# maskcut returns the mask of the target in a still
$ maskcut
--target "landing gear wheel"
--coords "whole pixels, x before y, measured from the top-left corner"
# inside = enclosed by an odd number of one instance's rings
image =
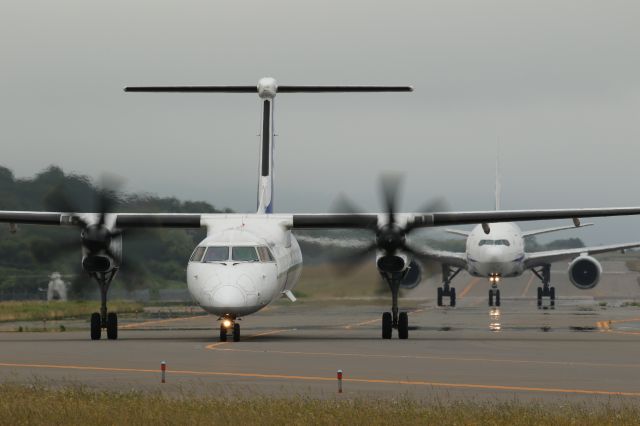
[[[101,318],[99,313],[96,312],[91,315],[91,340],[99,340],[101,337]]]
[[[106,326],[107,330],[107,338],[110,340],[116,340],[118,336],[118,325],[117,314],[113,312],[109,312],[107,316],[107,322]]]
[[[236,323],[235,323],[233,327],[233,341],[235,342],[239,342],[240,340],[240,324]]]
[[[495,292],[495,306],[498,307],[501,305],[500,295],[500,291],[498,288]]]
[[[542,297],[543,291],[541,287],[538,287],[537,290],[537,306],[540,308],[542,305]]]
[[[550,287],[549,293],[550,299],[550,306],[554,307],[555,305],[555,287]]]
[[[225,326],[221,324],[220,327],[220,342],[226,342],[227,340],[227,330]]]
[[[385,339],[391,339],[392,335],[392,317],[390,312],[384,312],[382,318],[382,338]]]
[[[455,307],[456,305],[456,291],[454,287],[453,286],[450,290],[450,305],[451,307]]]
[[[408,316],[407,312],[400,312],[398,320],[398,335],[399,339],[408,339]]]
[[[443,306],[443,301],[442,303],[443,297],[443,289],[442,287],[438,287],[437,290],[437,306]]]
[[[494,297],[493,290],[489,290],[488,304],[491,308],[494,304]]]

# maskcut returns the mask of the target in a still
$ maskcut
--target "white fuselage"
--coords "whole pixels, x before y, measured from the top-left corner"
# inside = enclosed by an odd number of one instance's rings
[[[521,229],[514,223],[493,223],[489,225],[490,230],[489,235],[485,233],[481,225],[476,226],[469,235],[466,242],[466,251],[468,270],[471,275],[481,277],[497,276],[502,277],[512,277],[521,275],[524,271],[524,263],[525,257],[524,240]]]
[[[291,232],[274,223],[268,221],[257,221],[242,223],[234,220],[208,228],[208,235],[197,247],[188,264],[187,271],[188,288],[195,301],[207,312],[226,318],[235,318],[256,312],[294,287],[301,273],[302,257],[299,245]]]

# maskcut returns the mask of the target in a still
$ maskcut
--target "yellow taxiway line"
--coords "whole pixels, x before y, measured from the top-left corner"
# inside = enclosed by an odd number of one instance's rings
[[[612,329],[611,326],[613,324],[631,322],[640,322],[640,318],[631,318],[627,319],[615,320],[600,321],[596,323],[597,326],[600,331],[605,332],[620,334],[627,335],[640,335],[640,331],[627,331]]]
[[[374,319],[368,320],[352,324],[348,324],[340,327],[348,330],[357,327],[381,321],[379,317]],[[409,314],[419,313],[424,311],[426,309],[415,309],[417,310],[408,311]]]
[[[531,274],[530,278],[527,283],[524,290],[521,295],[521,297],[525,297],[528,292],[529,289],[531,284],[532,284],[534,277],[534,276],[535,275]]]
[[[476,363],[479,362],[511,364],[526,364],[545,365],[585,367],[624,368],[640,368],[640,364],[622,364],[602,363],[588,362],[554,361],[499,358],[464,357],[426,355],[376,354],[352,353],[327,352],[262,350],[231,348],[222,348],[217,351],[270,354],[283,355],[308,356],[318,356],[345,357],[407,359],[445,361],[468,362]]]
[[[209,316],[205,314],[206,315],[199,315],[187,317],[172,318],[168,319],[158,320],[153,320],[135,323],[131,323],[119,326],[118,329],[132,329],[140,327],[144,327],[150,325],[164,324],[170,322],[188,320],[205,317]]]
[[[475,277],[474,279],[473,277],[467,285],[459,295],[460,299],[461,298],[465,297],[468,292],[480,281],[480,278]]]
[[[245,340],[250,339],[261,336],[276,334],[283,333],[288,331],[292,331],[294,329],[275,329],[277,330],[272,330],[251,335],[248,336],[244,338]],[[215,350],[220,346],[226,344],[230,342],[215,342],[217,343],[212,343],[204,347],[207,349],[210,350]]]
[[[534,392],[550,393],[617,396],[640,397],[640,392],[616,391],[589,389],[579,389],[498,385],[438,382],[432,381],[385,379],[364,378],[343,378],[343,382],[354,383],[400,385],[435,387],[457,389],[475,389],[501,391]],[[296,381],[327,382],[336,381],[334,376],[313,376],[232,372],[210,371],[176,370],[169,370],[168,374],[173,375],[232,377],[241,378],[287,380]],[[49,364],[0,363],[0,367],[67,370],[134,373],[159,374],[159,369],[146,369],[88,366]]]

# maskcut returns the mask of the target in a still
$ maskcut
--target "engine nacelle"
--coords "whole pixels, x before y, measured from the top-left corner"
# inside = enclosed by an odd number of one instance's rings
[[[422,267],[419,263],[414,260],[412,260],[409,265],[408,269],[400,285],[402,288],[409,289],[415,288],[421,282],[422,278]]]
[[[103,255],[89,255],[83,257],[82,262],[82,266],[85,271],[89,273],[104,273],[109,271],[113,269],[113,262],[111,258],[107,256]]]
[[[376,260],[376,264],[379,270],[385,273],[392,274],[401,273],[405,271],[409,265],[408,256],[404,254],[400,253],[383,255],[379,254]]]
[[[598,284],[602,271],[601,265],[595,258],[588,256],[579,256],[570,263],[568,270],[569,277],[572,283],[578,288],[584,290],[593,288]]]

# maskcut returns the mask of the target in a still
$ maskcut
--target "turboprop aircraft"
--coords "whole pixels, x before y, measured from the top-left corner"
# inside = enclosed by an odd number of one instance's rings
[[[263,78],[254,86],[129,87],[126,92],[205,92],[257,93],[262,105],[257,213],[245,214],[117,213],[110,211],[105,193],[97,213],[63,212],[0,211],[0,222],[16,224],[64,225],[80,229],[81,267],[98,283],[101,294],[101,310],[91,315],[91,339],[100,339],[102,329],[106,328],[108,339],[118,339],[117,314],[107,310],[108,288],[123,262],[122,234],[137,228],[206,228],[207,236],[194,250],[187,263],[187,282],[190,293],[204,310],[217,316],[220,321],[220,340],[226,340],[230,331],[234,341],[240,340],[239,318],[257,312],[282,295],[295,301],[292,291],[300,275],[302,256],[299,245],[292,231],[299,229],[365,229],[373,231],[369,253],[376,253],[376,266],[392,292],[392,309],[382,314],[382,337],[389,340],[395,327],[400,339],[408,339],[408,314],[398,309],[398,292],[401,284],[411,276],[413,258],[421,252],[407,243],[407,236],[418,228],[472,224],[492,224],[504,222],[630,215],[640,214],[640,207],[578,209],[397,213],[396,202],[397,187],[386,185],[384,189],[385,211],[381,213],[309,214],[274,213],[273,195],[274,101],[277,93],[312,92],[409,92],[411,87],[385,86],[279,86],[273,78]]]

